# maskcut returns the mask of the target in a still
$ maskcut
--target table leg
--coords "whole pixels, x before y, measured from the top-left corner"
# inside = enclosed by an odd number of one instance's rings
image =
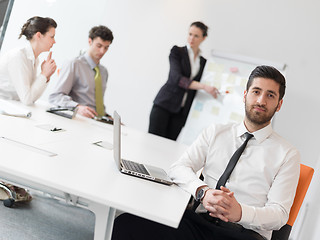
[[[112,231],[115,214],[116,209],[100,204],[94,203],[90,203],[88,207],[95,215],[95,225],[94,236],[94,240],[110,240],[111,238]]]

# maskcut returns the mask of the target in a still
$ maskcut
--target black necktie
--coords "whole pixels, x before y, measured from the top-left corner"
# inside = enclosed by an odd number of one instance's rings
[[[243,135],[245,136],[245,140],[243,144],[237,149],[231,158],[224,172],[221,176],[217,183],[216,188],[220,190],[220,186],[225,186],[225,184],[232,172],[236,164],[244,150],[248,142],[253,136],[253,135],[247,132]],[[193,205],[192,209],[194,212],[199,205],[200,203],[201,202],[195,201]],[[203,180],[203,176],[201,173],[200,178],[202,180]]]
[[[243,144],[237,149],[231,158],[224,172],[221,176],[217,183],[216,188],[216,189],[220,189],[221,186],[225,186],[226,183],[239,159],[245,148],[248,142],[253,136],[253,135],[247,132],[243,135],[245,136],[245,140]]]

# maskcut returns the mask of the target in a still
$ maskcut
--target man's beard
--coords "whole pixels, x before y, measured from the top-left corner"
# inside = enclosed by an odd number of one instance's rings
[[[276,107],[273,111],[269,112],[267,110],[265,107],[257,104],[249,106],[248,107],[247,102],[245,102],[245,110],[247,119],[251,122],[258,125],[264,125],[270,121],[274,115],[278,107],[278,104]],[[267,111],[264,112],[261,112],[253,111],[254,107],[258,107],[263,109]]]

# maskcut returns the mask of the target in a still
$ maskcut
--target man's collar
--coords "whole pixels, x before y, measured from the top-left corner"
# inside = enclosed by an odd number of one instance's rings
[[[272,134],[273,130],[271,123],[265,127],[254,132],[251,132],[251,134],[253,134],[255,139],[256,139],[258,143],[260,143],[264,141],[266,139]],[[238,137],[242,136],[245,132],[249,132],[248,131],[245,126],[244,122],[242,122],[242,123],[238,125],[237,130],[237,137]]]
[[[88,63],[91,69],[93,69],[100,64],[96,64],[93,60],[88,53],[87,51],[84,55],[84,57]]]

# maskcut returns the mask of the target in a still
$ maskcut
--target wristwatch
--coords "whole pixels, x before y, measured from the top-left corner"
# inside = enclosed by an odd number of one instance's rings
[[[202,202],[201,201],[205,195],[206,191],[210,189],[207,185],[206,187],[201,188],[198,192],[196,196],[196,201]]]

